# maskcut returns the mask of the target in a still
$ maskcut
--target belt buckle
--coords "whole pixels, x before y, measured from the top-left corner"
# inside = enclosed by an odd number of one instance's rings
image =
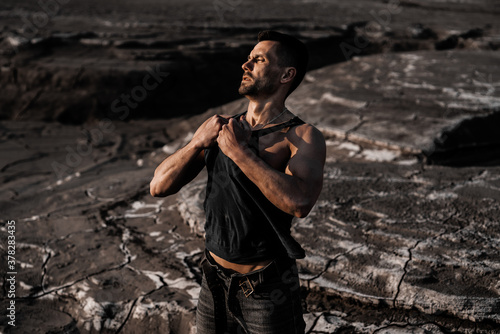
[[[247,276],[246,278],[245,276],[246,280],[241,280],[239,284],[239,285],[243,291],[244,294],[247,299],[254,291],[254,288]]]

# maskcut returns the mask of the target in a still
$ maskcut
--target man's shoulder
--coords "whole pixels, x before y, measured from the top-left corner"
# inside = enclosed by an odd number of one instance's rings
[[[287,137],[290,150],[292,155],[299,154],[305,157],[309,157],[306,159],[312,159],[320,161],[324,161],[326,154],[326,145],[324,137],[320,130],[319,130],[314,126],[308,123],[305,123],[294,127],[287,133]]]
[[[325,141],[324,137],[321,131],[311,124],[305,122],[294,127],[288,131],[289,139],[290,141],[303,140],[318,142],[324,143]]]

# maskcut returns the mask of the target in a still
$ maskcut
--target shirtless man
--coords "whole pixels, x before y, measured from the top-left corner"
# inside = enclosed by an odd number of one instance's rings
[[[176,193],[206,166],[208,179],[205,203],[206,221],[206,250],[201,264],[204,273],[197,311],[198,334],[246,333],[250,334],[279,333],[305,333],[299,293],[299,282],[295,259],[304,258],[305,252],[290,234],[292,217],[304,217],[310,212],[322,189],[325,154],[325,142],[321,133],[313,126],[303,122],[285,107],[285,99],[302,81],[307,67],[308,55],[305,45],[293,37],[273,31],[262,31],[258,37],[258,42],[242,66],[244,73],[238,92],[249,100],[247,112],[234,116],[212,116],[200,126],[189,143],[167,158],[157,168],[150,186],[152,196],[166,196]]]

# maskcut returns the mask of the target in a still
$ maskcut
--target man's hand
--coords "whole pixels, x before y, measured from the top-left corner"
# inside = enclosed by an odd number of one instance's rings
[[[204,149],[209,147],[215,144],[220,131],[221,131],[223,125],[228,124],[228,119],[218,115],[215,115],[205,121],[197,130],[193,136],[192,142],[195,147],[200,149]]]
[[[217,138],[217,142],[220,149],[224,154],[234,161],[235,155],[248,148],[248,143],[251,136],[251,128],[249,124],[242,115],[238,121],[233,118],[229,119],[228,123],[222,126]]]
[[[216,144],[218,135],[223,125],[228,123],[228,119],[219,115],[215,115],[207,120],[198,128],[190,142],[165,159],[156,169],[152,180],[150,184],[150,191],[152,196],[157,196],[164,197],[176,193],[186,184],[195,178],[205,165],[204,158],[204,149]]]

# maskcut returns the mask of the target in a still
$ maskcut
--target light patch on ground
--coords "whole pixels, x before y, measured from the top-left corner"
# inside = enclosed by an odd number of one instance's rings
[[[358,152],[362,149],[361,148],[359,145],[349,142],[343,142],[337,147],[340,149],[344,149],[349,151]]]
[[[361,154],[366,160],[373,161],[381,162],[388,161],[386,162],[392,161],[398,157],[399,153],[397,152],[384,149],[380,150],[375,150],[365,149]]]
[[[443,200],[454,199],[458,198],[458,195],[454,193],[448,192],[433,192],[428,195],[427,194],[427,199],[432,200]]]
[[[325,100],[332,103],[343,106],[356,109],[362,108],[366,106],[367,102],[362,101],[358,101],[352,100],[337,96],[335,96],[330,93],[324,93],[321,98],[321,100]]]

